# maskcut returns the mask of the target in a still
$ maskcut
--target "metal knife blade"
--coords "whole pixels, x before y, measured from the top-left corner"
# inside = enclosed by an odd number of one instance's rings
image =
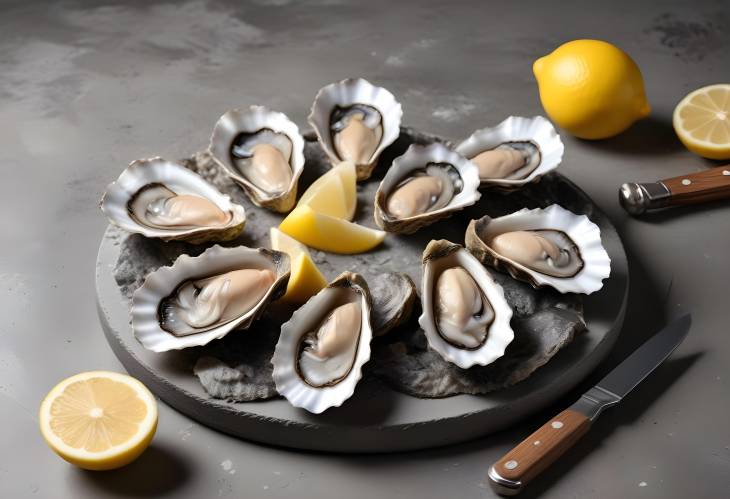
[[[592,388],[585,393],[571,408],[584,414],[593,420],[606,408],[616,404],[643,380],[673,352],[686,336],[691,324],[691,315],[687,314],[672,322],[663,329],[656,333],[631,354]]]

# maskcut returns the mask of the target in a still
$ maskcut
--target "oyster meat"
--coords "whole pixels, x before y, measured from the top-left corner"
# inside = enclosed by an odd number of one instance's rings
[[[502,233],[494,237],[490,243],[495,252],[507,259],[544,274],[559,277],[571,277],[578,273],[583,265],[579,250],[573,241],[563,232],[550,229],[543,230],[521,230]]]
[[[336,153],[341,161],[351,161],[357,164],[368,164],[371,160],[383,137],[382,116],[374,107],[362,104],[355,104],[348,107],[335,107],[330,118],[332,141]]]
[[[273,269],[244,269],[234,270],[203,279],[189,280],[180,284],[171,295],[161,300],[159,312],[161,328],[177,336],[183,336],[203,332],[217,325],[224,324],[246,314],[261,300],[273,283],[276,277]]]
[[[414,171],[411,176],[402,181],[386,199],[386,211],[394,218],[402,219],[424,214],[430,211],[438,210],[446,206],[453,197],[455,192],[460,192],[463,188],[463,181],[454,167],[447,163],[430,163],[420,171]]]
[[[444,240],[430,242],[423,254],[422,304],[423,312],[418,321],[430,346],[446,360],[465,370],[474,365],[487,365],[501,357],[514,335],[509,323],[513,312],[505,300],[503,290],[480,263],[462,247]]]
[[[333,164],[348,160],[355,162],[358,180],[364,180],[370,177],[382,151],[399,137],[402,112],[401,105],[388,90],[373,85],[366,80],[360,78],[345,80],[325,86],[320,90],[315,98],[309,120],[317,135],[319,142]]]
[[[370,343],[373,333],[371,321],[372,300],[366,282],[359,274],[345,272],[308,301],[292,315],[291,319],[281,327],[281,333],[272,359],[274,380],[278,392],[294,406],[303,408],[313,413],[320,413],[331,407],[340,405],[354,393],[355,387],[362,375],[362,366],[370,357]]]
[[[215,339],[221,338],[234,329],[246,329],[264,310],[269,303],[279,298],[284,293],[288,282],[290,269],[289,258],[286,254],[271,250],[247,248],[243,246],[231,248],[213,246],[197,257],[182,255],[169,267],[162,267],[148,275],[143,285],[133,293],[131,311],[133,328],[135,336],[145,348],[158,352],[204,345]]]
[[[136,192],[128,202],[128,210],[131,216],[140,224],[155,228],[165,229],[174,228],[191,229],[199,227],[220,227],[228,223],[232,215],[223,211],[211,201],[201,196],[192,194],[178,194],[162,183],[156,182],[144,186]]]
[[[478,130],[456,147],[456,151],[472,161],[478,168],[482,185],[498,186],[504,189],[514,189],[533,181],[557,167],[561,163],[564,147],[559,136],[550,122],[541,116],[530,118],[510,116],[497,126]]]
[[[177,239],[197,243],[212,240],[229,240],[240,234],[245,224],[245,212],[242,206],[232,203],[229,197],[221,193],[213,186],[196,174],[180,165],[160,158],[136,160],[126,168],[115,182],[109,184],[100,204],[102,210],[113,223],[130,232],[139,233],[147,237],[173,240]]]
[[[344,297],[350,301],[336,307],[316,328],[305,334],[302,338],[298,360],[298,369],[304,381],[314,387],[320,387],[329,386],[337,383],[343,379],[351,369],[357,348],[361,325],[362,310],[357,296]]]
[[[454,266],[442,271],[437,279],[434,291],[434,315],[439,334],[448,342],[460,348],[475,349],[482,345],[486,339],[489,328],[494,319],[494,309],[474,280],[464,268],[459,266]]]
[[[447,217],[469,205],[473,204],[480,198],[478,170],[474,164],[439,143],[434,143],[427,146],[411,145],[405,154],[395,159],[376,192],[374,214],[376,223],[386,231],[394,232],[411,233],[440,219]]]
[[[500,145],[493,149],[483,151],[470,159],[475,163],[479,169],[480,179],[486,180],[499,179],[523,179],[533,171],[539,165],[541,157],[539,149],[531,142],[511,142]]]
[[[584,215],[577,215],[557,205],[552,205],[545,209],[521,210],[506,216],[493,219],[487,216],[470,222],[465,235],[467,249],[484,263],[508,272],[514,277],[528,282],[536,287],[548,285],[563,293],[572,292],[589,294],[602,288],[604,279],[610,275],[610,260],[601,240],[600,229]]]
[[[254,204],[280,212],[290,211],[296,200],[298,181],[304,166],[304,142],[297,126],[282,113],[270,110],[262,106],[252,106],[244,110],[235,109],[227,112],[216,123],[210,142],[209,150],[213,158],[246,192]]]
[[[289,187],[292,177],[292,170],[290,166],[293,146],[291,140],[285,135],[266,128],[254,133],[241,133],[234,141],[231,148],[231,161],[238,171],[254,185],[265,192],[275,195],[284,193]]]

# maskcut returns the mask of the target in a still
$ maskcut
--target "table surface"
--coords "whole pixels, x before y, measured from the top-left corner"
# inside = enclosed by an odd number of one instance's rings
[[[146,156],[183,157],[205,147],[214,122],[228,108],[256,103],[282,110],[303,127],[314,95],[322,85],[349,76],[363,76],[390,89],[403,102],[406,124],[455,139],[512,114],[529,116],[542,113],[530,63],[570,38],[592,37],[612,41],[630,53],[643,70],[653,115],[614,139],[589,143],[564,135],[566,151],[561,171],[587,191],[615,222],[629,255],[632,280],[626,324],[614,353],[599,371],[605,372],[673,316],[690,311],[695,319],[690,335],[673,356],[616,409],[605,414],[573,451],[529,487],[525,497],[717,497],[730,495],[730,384],[727,306],[730,203],[725,202],[661,213],[639,220],[629,218],[619,207],[615,196],[621,182],[655,180],[715,166],[685,151],[670,127],[673,107],[688,91],[707,84],[729,81],[730,13],[726,0],[682,2],[509,2],[263,1],[247,4],[197,0],[163,3],[152,0],[116,4],[113,0],[98,6],[82,2],[8,3],[0,5],[0,201],[1,205],[0,302],[0,497],[126,497],[130,496],[352,498],[492,497],[484,478],[488,465],[579,394],[578,390],[545,412],[491,437],[447,448],[393,455],[348,456],[298,452],[252,444],[212,431],[161,405],[159,430],[149,450],[136,463],[115,472],[90,473],[66,465],[48,449],[37,431],[37,408],[43,396],[60,379],[86,369],[122,370],[104,339],[95,311],[94,260],[106,222],[96,207],[102,191],[130,160]]]

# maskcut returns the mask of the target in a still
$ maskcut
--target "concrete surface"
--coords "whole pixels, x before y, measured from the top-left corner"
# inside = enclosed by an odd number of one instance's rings
[[[730,204],[724,202],[632,220],[620,210],[615,197],[620,182],[653,180],[711,166],[683,149],[670,128],[671,111],[678,100],[697,86],[730,81],[728,1],[658,2],[419,2],[351,1],[224,3],[192,0],[178,3],[141,2],[93,6],[81,3],[7,3],[0,6],[0,197],[1,201],[0,304],[0,497],[352,497],[491,497],[483,478],[490,463],[579,393],[512,430],[464,445],[423,452],[385,456],[337,456],[295,452],[249,444],[199,426],[162,405],[159,431],[149,451],[128,468],[108,473],[87,473],[66,465],[49,451],[38,434],[36,412],[41,398],[59,379],[84,369],[122,369],[103,338],[94,307],[93,269],[96,249],[106,223],[96,207],[102,188],[132,159],[153,155],[183,157],[202,147],[216,118],[230,106],[259,102],[282,110],[302,125],[317,88],[345,76],[362,75],[386,86],[402,100],[409,125],[445,136],[460,137],[511,114],[541,113],[530,62],[568,39],[589,36],[613,41],[629,52],[643,70],[654,114],[620,137],[594,144],[567,137],[563,172],[584,188],[608,212],[622,235],[630,258],[632,285],[626,328],[605,370],[628,353],[670,317],[690,310],[695,317],[691,334],[675,355],[620,406],[606,415],[566,458],[533,484],[526,497],[727,497],[730,493],[730,379],[727,317],[730,233]]]

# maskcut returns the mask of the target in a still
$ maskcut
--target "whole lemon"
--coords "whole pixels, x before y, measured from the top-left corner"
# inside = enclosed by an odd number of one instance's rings
[[[650,107],[646,99],[641,72],[635,62],[621,49],[604,41],[584,39],[571,41],[562,45],[551,53],[534,61],[533,71],[537,80],[542,104],[546,112],[555,123],[577,137],[588,139],[599,139],[613,136],[625,130],[637,120],[650,114]]]

